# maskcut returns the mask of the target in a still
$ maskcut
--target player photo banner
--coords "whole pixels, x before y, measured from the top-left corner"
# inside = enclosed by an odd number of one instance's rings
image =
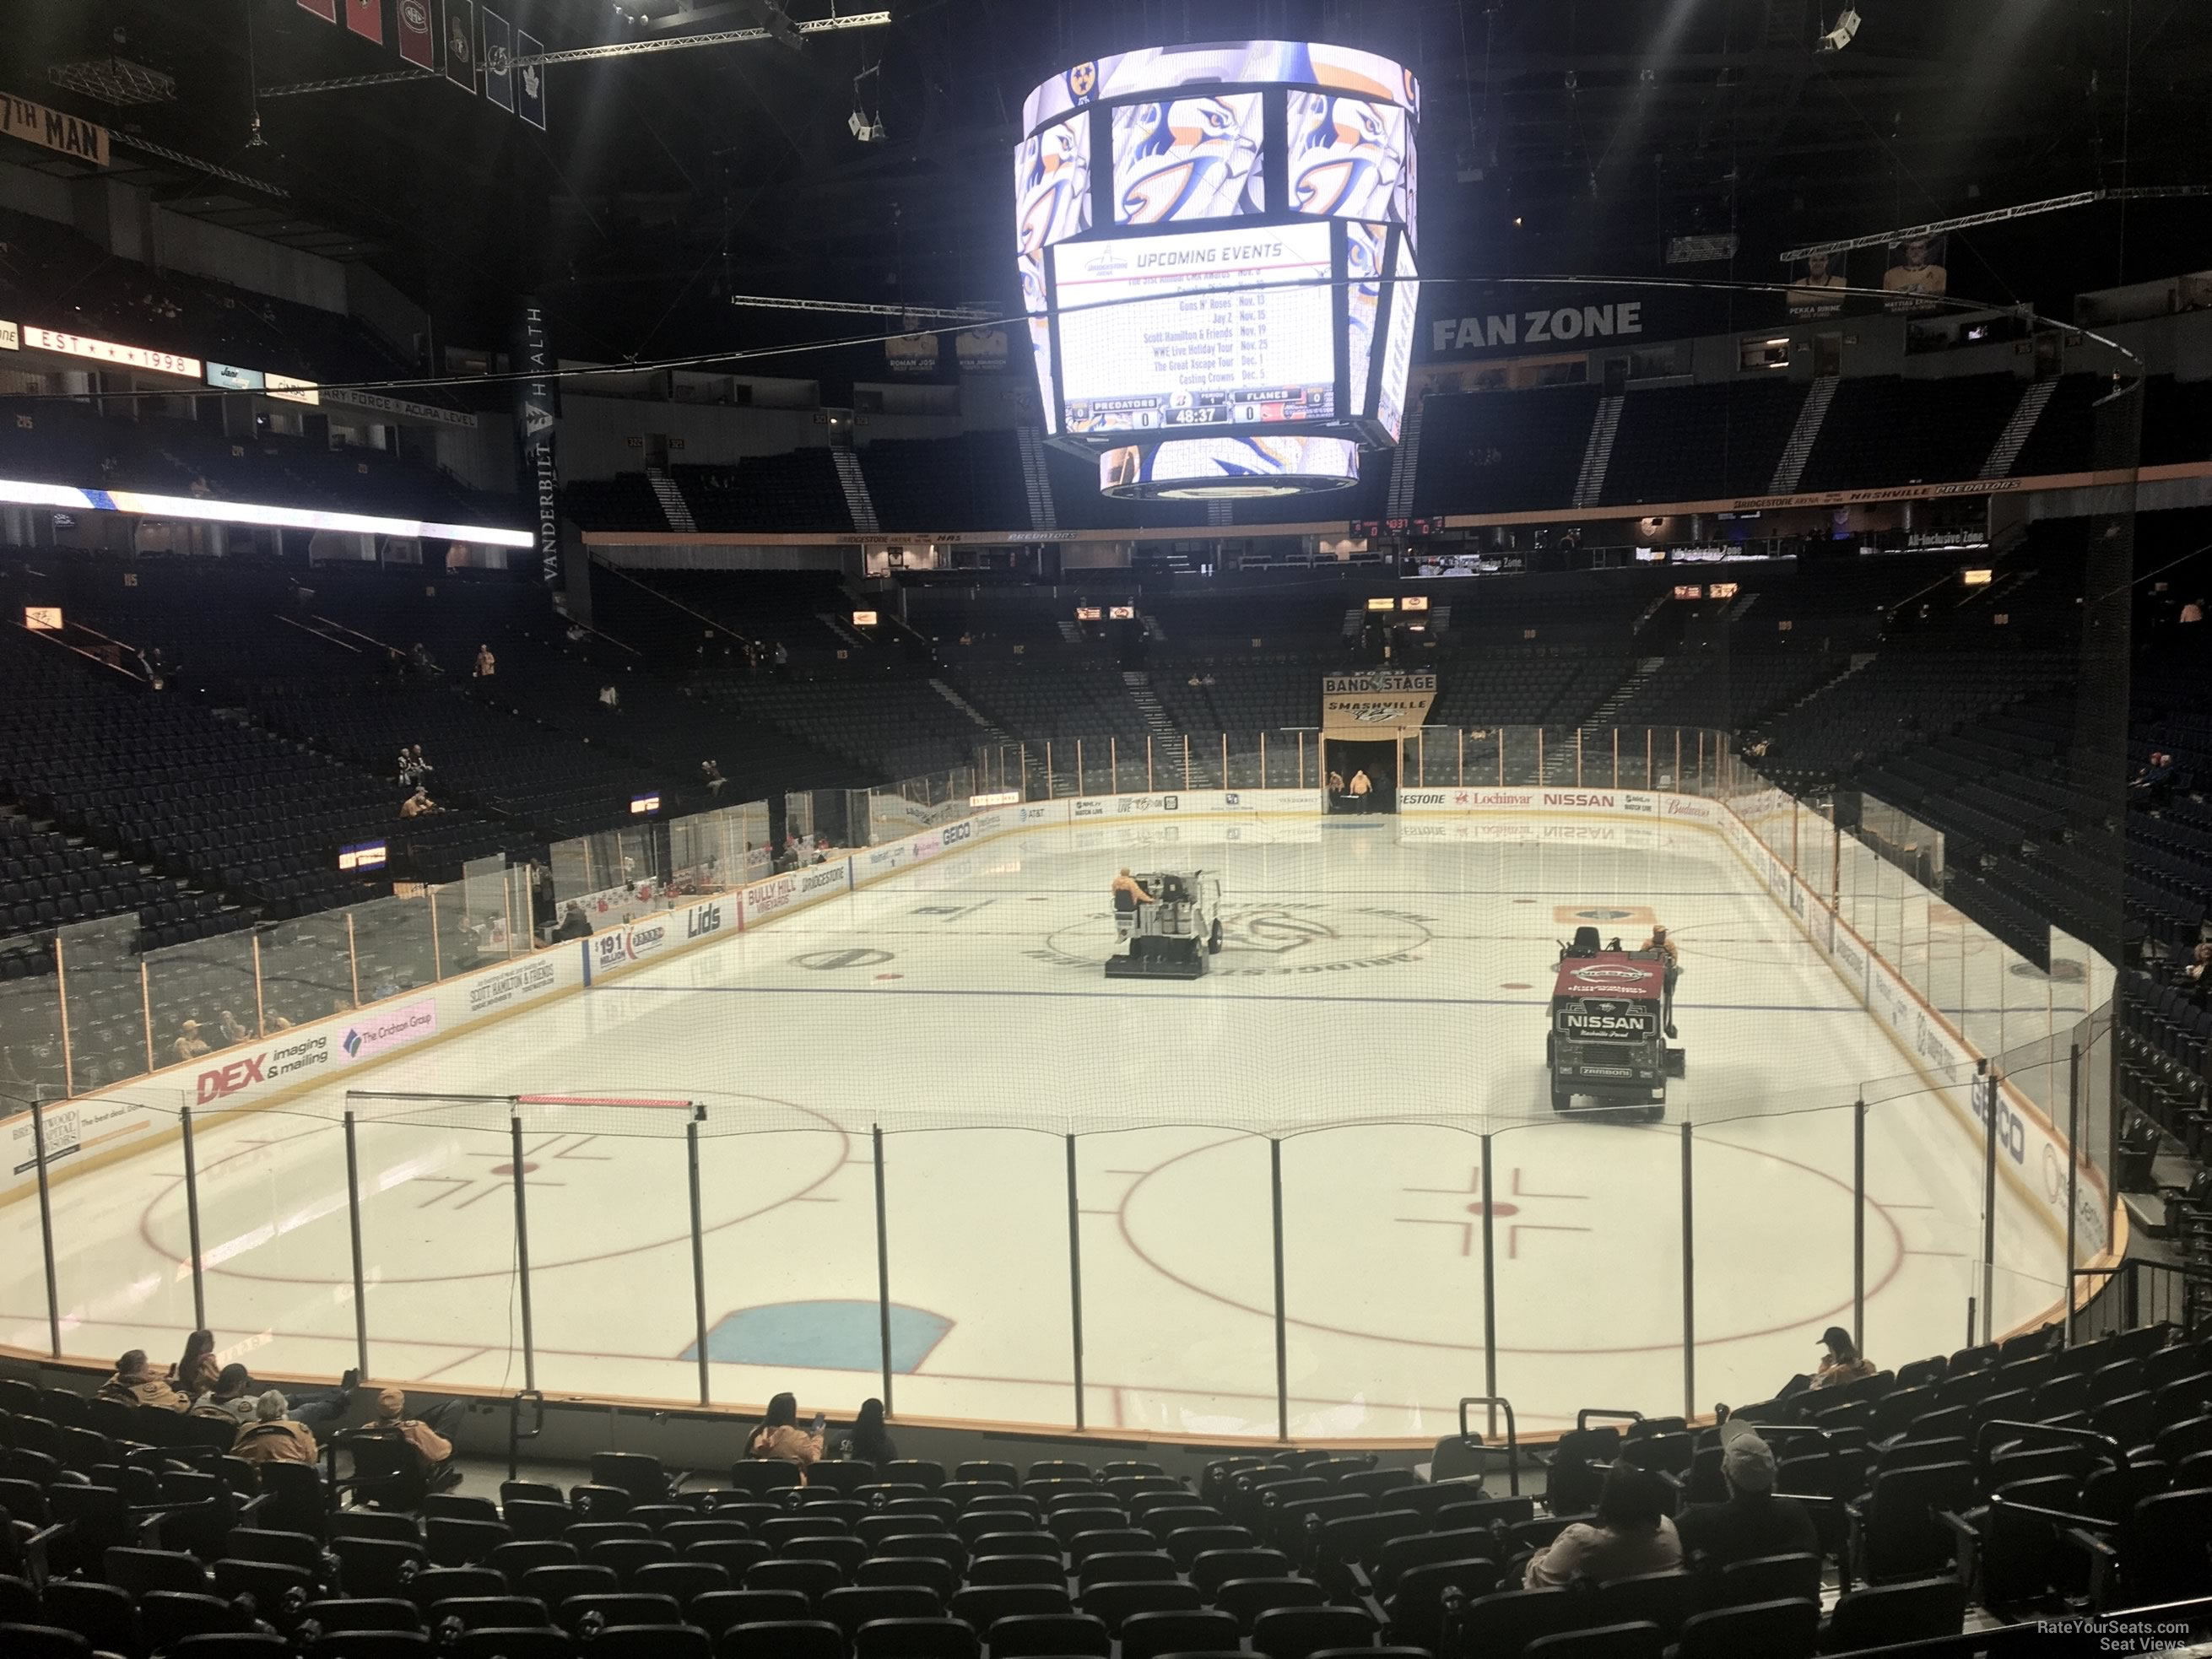
[[[1425,724],[1438,689],[1435,673],[1386,672],[1364,674],[1324,676],[1322,686],[1323,736],[1346,738],[1398,735],[1419,731]]]
[[[380,46],[384,38],[383,11],[384,0],[346,0],[346,26],[349,30]]]
[[[547,127],[544,66],[534,60],[544,54],[543,44],[528,33],[518,30],[516,35],[516,112],[524,121],[543,131]]]
[[[476,7],[473,0],[444,0],[444,39],[447,79],[474,94],[477,89]]]
[[[514,108],[512,69],[512,33],[507,20],[486,8],[482,10],[483,45],[481,61],[485,95],[498,106],[512,113]]]
[[[300,7],[325,21],[335,24],[338,21],[337,7],[338,0],[297,0]]]
[[[404,60],[424,69],[435,68],[434,20],[431,9],[432,0],[398,0],[398,49]]]
[[[1845,256],[1840,253],[1814,253],[1793,270],[1785,304],[1792,319],[1834,316],[1841,311],[1848,281],[1844,270]]]
[[[1893,313],[1929,312],[1948,291],[1947,237],[1939,235],[1911,239],[1888,246],[1889,263],[1881,283],[1888,296],[1885,307]]]

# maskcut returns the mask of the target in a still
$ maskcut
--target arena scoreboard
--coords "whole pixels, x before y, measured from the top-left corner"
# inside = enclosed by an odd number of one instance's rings
[[[1026,101],[1016,168],[1016,244],[1024,305],[1048,431],[1057,445],[1097,457],[1102,489],[1112,494],[1201,496],[1293,493],[1345,487],[1358,480],[1358,449],[1395,443],[1402,417],[1418,301],[1417,231],[1419,84],[1402,66],[1370,52],[1314,43],[1249,41],[1133,52],[1073,65],[1034,89]]]

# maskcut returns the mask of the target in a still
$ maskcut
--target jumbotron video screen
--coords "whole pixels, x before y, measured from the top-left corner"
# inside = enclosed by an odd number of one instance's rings
[[[1091,453],[1267,434],[1326,437],[1371,447],[1395,442],[1404,405],[1416,305],[1418,82],[1400,65],[1368,52],[1305,43],[1258,41],[1136,52],[1072,66],[1030,94],[1016,167],[1018,264],[1048,430],[1061,446]],[[1206,466],[1115,465],[1108,488],[1143,494],[1151,477],[1217,474],[1232,453],[1265,477],[1278,458],[1322,453],[1292,444],[1215,445]],[[1338,489],[1356,480],[1357,466],[1329,465],[1302,487]]]

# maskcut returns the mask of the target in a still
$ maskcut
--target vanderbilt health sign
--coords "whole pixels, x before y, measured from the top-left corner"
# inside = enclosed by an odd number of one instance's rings
[[[1352,738],[1407,734],[1420,730],[1438,690],[1437,676],[1429,672],[1378,672],[1374,673],[1325,676],[1322,682],[1323,734],[1329,737]]]

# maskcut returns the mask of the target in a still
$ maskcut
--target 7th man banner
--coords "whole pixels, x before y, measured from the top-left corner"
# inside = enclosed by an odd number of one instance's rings
[[[1345,738],[1376,738],[1410,735],[1422,728],[1437,693],[1437,678],[1433,672],[1379,672],[1375,673],[1324,676],[1322,685],[1322,731],[1324,737]]]

